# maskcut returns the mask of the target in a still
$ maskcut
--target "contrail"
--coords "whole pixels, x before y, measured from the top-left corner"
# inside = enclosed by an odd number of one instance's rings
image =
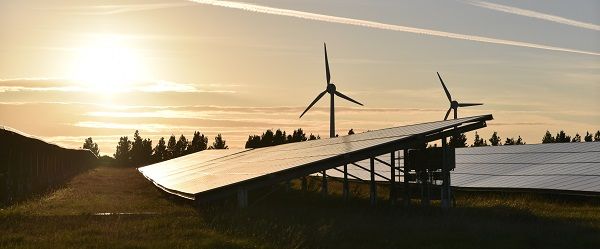
[[[600,31],[600,26],[590,23],[582,22],[558,16],[547,14],[529,10],[503,5],[481,1],[464,1],[468,4],[479,7],[486,8],[492,10],[513,14],[527,17],[540,19],[544,20],[558,23],[591,30]]]
[[[326,15],[287,9],[277,8],[239,2],[206,0],[189,0],[189,1],[202,4],[230,8],[259,13],[292,17],[310,20],[350,25],[379,29],[411,33],[456,39],[495,44],[523,47],[566,52],[598,56],[600,53],[573,49],[549,46],[531,43],[492,38],[454,33],[434,30],[417,28],[357,19]]]

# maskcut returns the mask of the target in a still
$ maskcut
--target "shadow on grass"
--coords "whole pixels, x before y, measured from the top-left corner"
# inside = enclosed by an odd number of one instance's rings
[[[600,248],[600,239],[598,226],[590,226],[584,221],[546,217],[519,207],[493,203],[489,206],[471,205],[470,201],[463,205],[444,211],[437,206],[424,208],[414,204],[410,207],[395,206],[391,207],[387,201],[381,199],[376,207],[371,207],[367,198],[352,198],[346,202],[337,194],[322,196],[314,186],[307,192],[296,190],[287,191],[282,187],[275,190],[268,198],[260,199],[262,195],[270,193],[272,189],[255,190],[250,193],[250,207],[243,209],[236,208],[236,200],[232,198],[221,202],[199,207],[200,216],[204,218],[213,229],[227,234],[248,236],[277,248],[457,248]],[[252,203],[256,198],[262,201]],[[491,196],[482,198],[499,198]]]
[[[299,191],[299,181],[292,181],[293,188],[287,191],[284,185],[249,191],[249,208],[239,209],[234,197],[193,209],[192,202],[173,197],[158,189],[133,169],[99,168],[72,180],[67,187],[45,197],[0,211],[0,248],[53,248],[76,247],[117,248],[505,248],[600,248],[600,199],[572,199],[555,196],[458,192],[457,197],[458,207],[443,212],[435,201],[431,208],[422,208],[415,202],[412,207],[391,207],[385,198],[380,198],[376,207],[370,207],[367,196],[369,185],[354,183],[350,186],[352,198],[346,203],[340,196],[341,184],[332,180],[329,185],[330,195],[321,196],[318,179],[311,179],[308,192]],[[114,215],[98,216],[90,215],[99,212],[132,213],[132,215]],[[381,184],[378,188],[379,197],[387,196],[387,187]]]
[[[16,205],[38,199],[49,194],[61,189],[65,188],[69,182],[79,175],[84,174],[95,168],[96,167],[91,167],[80,171],[75,174],[69,175],[59,181],[53,183],[45,184],[47,185],[40,184],[36,187],[29,186],[26,190],[22,190],[18,193],[12,195],[10,200],[0,200],[0,209],[14,205]],[[32,185],[31,183],[28,185]]]

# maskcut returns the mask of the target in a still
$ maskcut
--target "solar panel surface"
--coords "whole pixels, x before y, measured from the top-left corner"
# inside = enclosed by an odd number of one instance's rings
[[[460,148],[456,149],[456,168],[451,173],[451,186],[478,188],[503,188],[548,189],[593,192],[600,192],[600,142],[587,142],[585,143],[565,143],[498,146]],[[352,165],[348,165],[348,172],[363,179],[369,179],[369,172]],[[379,174],[389,177],[390,173],[390,167],[376,161],[375,168]],[[326,174],[336,177],[343,177],[342,173],[330,169]],[[369,160],[364,160],[356,163],[366,168],[369,168]],[[389,163],[389,154],[378,157]],[[386,180],[376,175],[376,180],[384,181]],[[400,158],[401,152],[395,157]],[[399,176],[397,180],[403,180]],[[401,164],[402,160],[397,161]]]
[[[457,167],[452,173],[452,185],[462,187],[487,188],[515,188],[538,189],[549,189],[594,192],[600,192],[600,142],[586,142],[584,143],[565,143],[522,145],[467,148],[456,150]]]
[[[328,159],[344,157],[371,148],[385,146],[391,143],[401,142],[415,136],[438,132],[453,127],[492,119],[492,115],[484,115],[451,120],[434,122],[377,130],[353,135],[327,139],[323,139],[248,150],[236,151],[232,153],[225,149],[222,155],[211,154],[203,155],[206,151],[139,168],[139,171],[158,186],[169,192],[178,194],[188,198],[193,198],[196,194],[221,188],[251,180],[255,180],[260,177],[267,177],[275,173],[324,162]],[[333,167],[338,165],[326,165]]]

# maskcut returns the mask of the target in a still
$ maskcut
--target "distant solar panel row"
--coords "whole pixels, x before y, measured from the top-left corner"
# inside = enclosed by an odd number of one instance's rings
[[[71,149],[47,142],[38,137],[33,136],[5,126],[0,126],[0,203],[9,203],[15,200],[46,189],[50,186],[62,183],[76,174],[93,167],[97,158],[90,150],[84,149]]]
[[[594,192],[600,192],[600,142],[587,142],[585,143],[565,143],[543,144],[460,148],[456,150],[456,168],[451,173],[451,186],[474,188],[499,188],[560,190]],[[369,179],[369,172],[349,164],[348,173],[364,179]],[[391,172],[389,166],[376,162],[375,168],[378,173],[385,176],[389,176]],[[333,170],[326,173],[335,177],[343,177],[342,173]],[[370,162],[367,160],[356,163],[368,169]],[[386,181],[382,177],[376,176],[377,181]],[[389,156],[380,158],[389,162]],[[400,176],[397,180],[403,180]]]
[[[493,118],[490,114],[453,120],[433,122],[378,130],[353,135],[327,139],[323,139],[256,149],[233,151],[235,150],[206,151],[144,167],[138,169],[142,174],[156,185],[166,191],[188,198],[195,198],[200,194],[206,195],[252,182],[267,182],[288,177],[295,173],[307,175],[323,169],[339,166],[341,162],[350,157],[360,157],[361,153],[373,150],[392,151],[394,146],[398,146],[418,141],[427,135],[437,133],[455,127],[461,127],[471,124],[482,123]],[[358,160],[369,158],[365,156]]]
[[[575,191],[600,192],[600,142],[587,142],[585,143],[566,143],[487,147],[469,148],[457,150],[457,166],[452,175],[452,185],[461,187],[484,188],[513,188],[566,190]]]

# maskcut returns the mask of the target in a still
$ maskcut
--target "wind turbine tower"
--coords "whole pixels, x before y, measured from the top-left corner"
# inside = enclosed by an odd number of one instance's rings
[[[325,63],[326,71],[326,89],[317,96],[313,101],[300,116],[300,118],[315,104],[327,93],[331,94],[330,95],[330,137],[332,138],[336,136],[335,129],[335,95],[342,98],[359,105],[364,106],[361,103],[337,91],[335,84],[331,82],[331,78],[329,66],[326,45],[324,42]]]
[[[457,119],[458,114],[457,116],[458,107],[464,107],[473,106],[484,105],[481,103],[460,103],[457,101],[452,99],[451,95],[448,90],[443,81],[439,73],[437,71],[437,75],[442,85],[446,95],[450,103],[450,106],[445,116],[444,120],[448,120],[447,119],[449,115],[452,110],[454,111],[454,119]]]

